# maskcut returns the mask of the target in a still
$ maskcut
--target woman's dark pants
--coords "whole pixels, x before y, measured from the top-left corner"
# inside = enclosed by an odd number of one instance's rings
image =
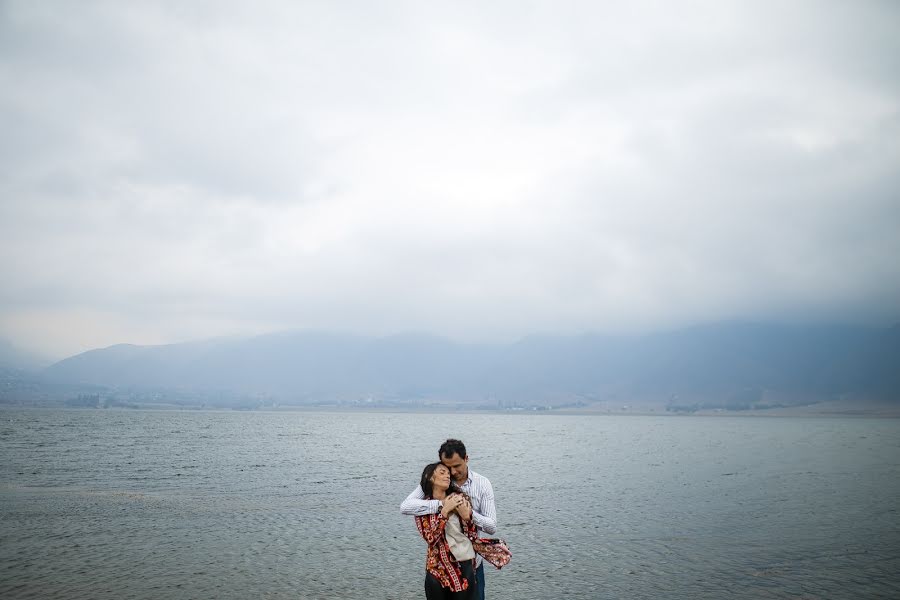
[[[427,600],[474,600],[478,598],[478,588],[476,582],[475,575],[474,560],[467,560],[459,563],[462,575],[469,583],[468,588],[460,592],[453,592],[448,588],[443,588],[439,580],[426,571],[425,587],[426,597]]]

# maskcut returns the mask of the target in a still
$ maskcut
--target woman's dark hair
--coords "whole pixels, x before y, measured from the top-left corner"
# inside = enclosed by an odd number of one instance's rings
[[[424,494],[425,498],[429,499],[433,498],[433,485],[431,479],[437,467],[442,466],[447,467],[440,462],[427,464],[422,473],[420,484]],[[462,493],[462,490],[453,482],[451,477],[450,485],[446,493],[448,494],[457,493]]]

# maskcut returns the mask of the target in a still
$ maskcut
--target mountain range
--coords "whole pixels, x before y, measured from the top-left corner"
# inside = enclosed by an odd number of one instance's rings
[[[575,336],[534,335],[509,344],[466,344],[431,335],[413,334],[373,337],[324,332],[290,332],[157,346],[117,345],[72,356],[29,376],[30,386],[93,389],[122,394],[173,393],[179,398],[202,397],[204,404],[234,404],[236,398],[255,398],[278,404],[381,403],[416,404],[440,402],[489,407],[594,405],[651,402],[675,410],[714,408],[738,409],[805,404],[826,400],[864,398],[900,403],[900,324],[884,329],[832,324],[816,325],[728,322],[638,336],[579,335]],[[8,386],[0,400],[9,403],[16,385]]]

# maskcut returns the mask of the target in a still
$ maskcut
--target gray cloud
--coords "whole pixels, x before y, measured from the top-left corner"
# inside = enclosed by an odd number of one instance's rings
[[[833,318],[882,322],[900,318],[899,100],[900,10],[893,2],[864,2],[645,2],[628,4],[462,3],[446,6],[267,2],[251,10],[240,3],[3,3],[0,11],[0,251],[0,335],[23,347],[59,355],[117,342],[149,343],[286,328],[330,328],[367,332],[420,329],[467,339],[509,338],[535,331],[640,330],[722,318]]]

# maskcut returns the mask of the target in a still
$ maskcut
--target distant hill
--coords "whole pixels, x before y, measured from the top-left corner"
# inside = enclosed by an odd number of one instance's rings
[[[186,393],[203,393],[215,405],[215,391],[271,398],[282,404],[346,402],[412,402],[440,400],[491,406],[587,404],[642,401],[663,404],[673,410],[720,407],[739,408],[795,404],[847,397],[863,397],[900,402],[900,325],[881,330],[838,325],[792,326],[764,323],[720,323],[643,336],[617,337],[588,334],[577,336],[532,336],[512,344],[462,344],[430,335],[398,335],[378,338],[319,332],[295,332],[159,346],[120,345],[83,353],[53,364],[42,373],[46,383],[104,386],[120,389],[176,389]]]

